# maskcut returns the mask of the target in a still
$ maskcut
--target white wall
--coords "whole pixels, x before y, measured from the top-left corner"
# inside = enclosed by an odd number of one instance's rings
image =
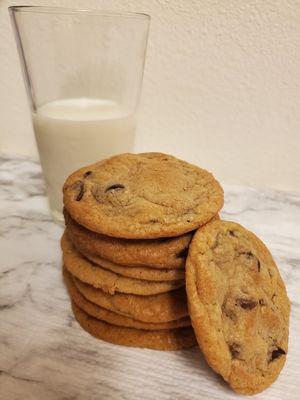
[[[223,182],[248,184],[290,190],[300,191],[300,30],[300,2],[296,0],[172,0],[73,0],[53,0],[43,1],[29,0],[21,4],[53,5],[139,11],[151,14],[152,18],[137,142],[137,151],[159,150],[172,153],[212,170]],[[8,6],[19,2],[0,0],[0,151],[35,155],[35,146],[21,74],[7,11]]]

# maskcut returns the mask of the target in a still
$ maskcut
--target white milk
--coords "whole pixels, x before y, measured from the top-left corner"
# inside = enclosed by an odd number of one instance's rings
[[[134,151],[135,115],[129,114],[116,103],[109,100],[81,98],[75,98],[51,102],[39,107],[33,115],[33,124],[48,195],[51,211],[56,219],[61,220],[62,202],[62,186],[66,178],[70,173],[83,166],[105,158],[118,153]]]

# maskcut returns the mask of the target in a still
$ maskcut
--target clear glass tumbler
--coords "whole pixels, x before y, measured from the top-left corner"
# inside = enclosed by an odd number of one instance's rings
[[[135,13],[116,13],[104,11],[84,10],[31,6],[14,6],[9,8],[21,62],[31,110],[34,130],[44,177],[51,212],[55,220],[62,221],[62,186],[65,179],[69,174],[80,167],[118,153],[133,151],[137,110],[141,89],[150,18],[148,15]]]

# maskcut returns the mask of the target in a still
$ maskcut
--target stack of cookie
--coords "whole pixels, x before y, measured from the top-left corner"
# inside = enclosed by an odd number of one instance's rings
[[[159,153],[122,154],[78,170],[67,179],[64,188],[64,198],[66,230],[62,239],[64,275],[70,295],[75,316],[83,328],[96,337],[114,343],[133,346],[170,350],[192,346],[196,343],[187,308],[185,288],[185,262],[189,245],[195,230],[216,217],[223,204],[223,190],[211,174],[202,169],[171,156]]]
[[[285,362],[288,346],[288,333],[290,306],[285,287],[277,267],[268,249],[255,235],[236,223],[218,220],[218,212],[223,204],[223,190],[211,174],[202,169],[170,156],[158,153],[126,154],[113,157],[77,171],[68,178],[64,186],[64,197],[66,229],[62,241],[65,280],[69,291],[75,316],[82,327],[94,336],[113,343],[157,349],[173,350],[191,346],[197,342],[208,364],[229,383],[237,393],[254,394],[268,387],[277,377]]]

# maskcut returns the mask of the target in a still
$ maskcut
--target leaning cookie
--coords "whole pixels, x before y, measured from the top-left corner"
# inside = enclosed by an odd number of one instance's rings
[[[285,287],[274,261],[266,246],[252,233],[236,223],[221,221],[215,221],[198,230],[191,243],[186,266],[186,286],[191,320],[200,347],[209,365],[226,380],[237,393],[254,394],[266,389],[277,377],[284,365],[288,348],[288,331],[290,306]]]

